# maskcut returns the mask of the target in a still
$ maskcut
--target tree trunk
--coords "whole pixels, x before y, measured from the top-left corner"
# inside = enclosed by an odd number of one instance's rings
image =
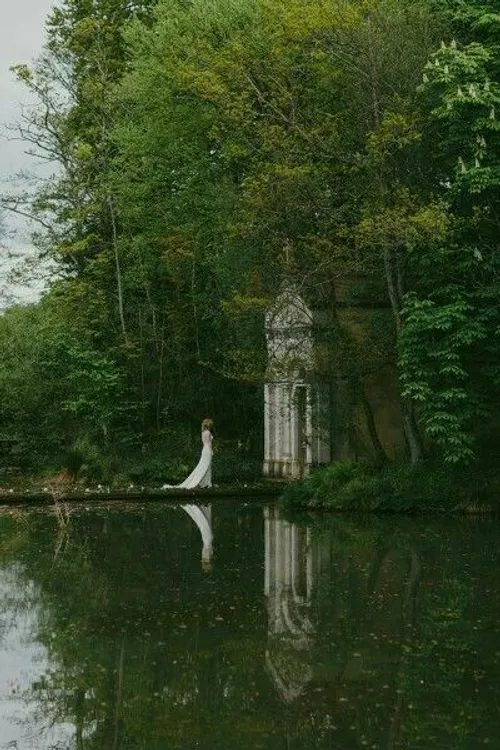
[[[163,321],[161,332],[161,340],[159,356],[159,369],[157,390],[156,409],[156,425],[157,431],[159,434],[161,427],[161,406],[162,402],[163,380],[164,356],[164,328],[165,324]]]
[[[108,195],[107,199],[111,222],[112,232],[112,241],[115,264],[116,272],[118,307],[122,331],[125,343],[128,345],[128,339],[125,321],[124,312],[123,294],[122,279],[120,261],[118,249],[118,242],[116,222],[115,212],[112,197]]]
[[[422,458],[424,454],[421,436],[415,419],[413,402],[406,398],[401,398],[401,411],[404,431],[410,455],[411,464],[416,465]]]
[[[379,466],[388,463],[388,457],[380,441],[374,417],[372,408],[366,395],[363,379],[361,381],[358,390],[362,405],[367,427],[374,450],[376,462]]]
[[[400,248],[396,246],[392,248],[388,245],[384,245],[382,252],[387,288],[395,323],[396,332],[399,340],[401,329],[401,313],[404,291],[404,280],[399,256]],[[414,415],[414,404],[407,399],[401,398],[401,412],[404,431],[412,465],[416,464],[421,460],[423,453],[422,441]],[[369,72],[371,87],[374,129],[378,129],[380,125],[380,104],[378,92],[379,80],[377,62],[374,49],[370,14],[367,12],[366,19],[368,36]],[[383,174],[379,173],[377,177],[382,197],[388,193]]]

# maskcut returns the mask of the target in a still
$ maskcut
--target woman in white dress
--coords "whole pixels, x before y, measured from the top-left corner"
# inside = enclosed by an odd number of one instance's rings
[[[171,488],[181,488],[185,489],[204,488],[208,488],[212,487],[212,478],[213,434],[212,436],[213,422],[211,419],[204,419],[201,426],[202,451],[200,459],[197,465],[188,477],[180,485],[163,485],[162,489]]]

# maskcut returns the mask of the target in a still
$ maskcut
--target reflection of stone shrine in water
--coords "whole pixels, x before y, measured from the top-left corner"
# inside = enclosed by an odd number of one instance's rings
[[[265,658],[266,669],[283,702],[291,703],[309,691],[324,690],[325,681],[318,664],[325,658],[329,659],[327,685],[355,684],[360,679],[376,682],[382,648],[398,652],[398,642],[406,637],[414,626],[416,599],[420,575],[419,556],[411,549],[395,548],[378,538],[365,548],[361,544],[356,556],[347,555],[341,546],[336,548],[333,536],[314,533],[309,526],[299,526],[280,517],[279,506],[264,508],[265,572],[264,588],[268,615],[268,634]],[[346,624],[350,635],[346,639]],[[327,601],[329,609],[324,610]]]
[[[266,651],[266,667],[282,699],[289,703],[300,695],[304,687],[312,678],[312,670],[308,658],[313,630],[310,614],[317,560],[313,550],[310,529],[297,526],[281,519],[277,508],[264,508],[265,537],[265,581],[264,592],[267,600],[268,620],[268,645]]]
[[[347,557],[341,545],[337,547],[333,536],[317,534],[309,526],[292,523],[281,517],[279,506],[265,506],[264,511],[264,590],[267,613],[267,636],[265,652],[265,669],[279,697],[286,704],[329,689],[336,685],[353,685],[378,671],[377,652],[371,640],[374,634],[388,645],[397,642],[408,627],[412,628],[415,612],[415,600],[420,568],[418,558],[409,550],[393,549],[380,539],[374,541],[374,548],[360,546],[357,557]],[[210,569],[213,553],[212,505],[185,504],[177,506],[188,514],[199,530],[202,542],[201,564],[203,568]],[[350,644],[346,641],[344,629],[349,622]],[[325,658],[330,663],[326,673],[320,664]],[[379,607],[380,596],[384,601],[384,607]]]
[[[283,701],[290,702],[296,699],[313,676],[308,657],[312,645],[313,627],[310,614],[315,577],[321,567],[321,551],[317,543],[313,545],[309,528],[301,527],[281,519],[278,508],[265,507],[264,512],[265,570],[264,592],[267,601],[268,623],[268,647],[266,651],[266,667]],[[203,567],[211,567],[213,553],[212,505],[185,504],[178,506],[189,515],[199,530],[202,538],[202,550],[201,561]]]

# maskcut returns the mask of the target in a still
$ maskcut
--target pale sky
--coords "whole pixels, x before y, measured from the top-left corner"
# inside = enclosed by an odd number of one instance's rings
[[[29,97],[23,87],[17,83],[9,69],[13,65],[19,63],[30,63],[41,51],[44,41],[44,21],[56,0],[0,0],[1,15],[0,20],[0,190],[5,191],[13,177],[21,170],[34,170],[34,161],[24,153],[26,146],[18,141],[8,141],[5,137],[4,125],[15,122],[19,115],[22,104],[29,104]],[[8,239],[8,244],[17,251],[29,253],[29,233],[27,225],[17,221],[11,221],[9,229],[15,233]],[[6,283],[6,267],[12,265],[3,259],[0,268],[0,294]],[[30,290],[9,285],[9,290],[24,299],[30,296]]]
[[[41,51],[44,41],[44,20],[54,4],[54,0],[0,0],[1,13],[0,28],[0,124],[14,122],[20,111],[21,104],[28,101],[27,94],[21,85],[16,82],[9,68],[16,63],[30,63]],[[23,145],[18,143],[10,143],[0,139],[0,173],[3,182],[6,175],[11,175],[27,164],[26,158],[23,157]]]

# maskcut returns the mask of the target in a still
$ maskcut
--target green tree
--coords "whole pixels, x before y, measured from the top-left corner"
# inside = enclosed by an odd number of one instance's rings
[[[418,124],[412,109],[419,73],[437,38],[429,30],[429,12],[425,3],[409,6],[387,2],[375,3],[369,14],[355,4],[289,3],[285,10],[277,3],[236,3],[194,3],[187,7],[175,2],[159,3],[155,29],[148,33],[139,24],[131,34],[133,69],[120,89],[126,115],[117,130],[124,215],[132,216],[152,237],[170,221],[178,238],[180,225],[216,284],[217,296],[208,303],[218,309],[221,297],[225,316],[219,318],[226,332],[231,331],[224,347],[219,334],[215,342],[227,369],[238,377],[260,376],[262,310],[281,282],[291,278],[314,305],[334,308],[336,278],[361,273],[374,280],[393,302],[394,326],[399,329],[406,250],[429,237],[442,218],[437,207],[433,210],[416,195],[411,167],[417,163]],[[407,419],[408,440],[415,460],[421,455],[415,422]],[[405,224],[388,255],[389,229],[381,230],[390,218],[394,227],[401,216]],[[142,164],[152,165],[145,181]],[[260,365],[246,369],[247,361]],[[370,221],[377,230],[366,231]]]
[[[498,18],[491,3],[443,3],[456,35],[433,54],[423,74],[422,97],[424,111],[428,113],[426,136],[438,144],[432,163],[434,179],[450,218],[447,240],[431,253],[424,248],[412,258],[417,280],[414,292],[406,298],[401,362],[405,392],[421,404],[420,413],[427,432],[441,448],[447,461],[462,462],[474,458],[478,422],[489,425],[497,412],[500,367],[498,336],[500,325],[498,309],[498,230],[500,215],[500,141],[496,110],[500,101],[500,88],[496,80],[500,63],[498,43]]]

